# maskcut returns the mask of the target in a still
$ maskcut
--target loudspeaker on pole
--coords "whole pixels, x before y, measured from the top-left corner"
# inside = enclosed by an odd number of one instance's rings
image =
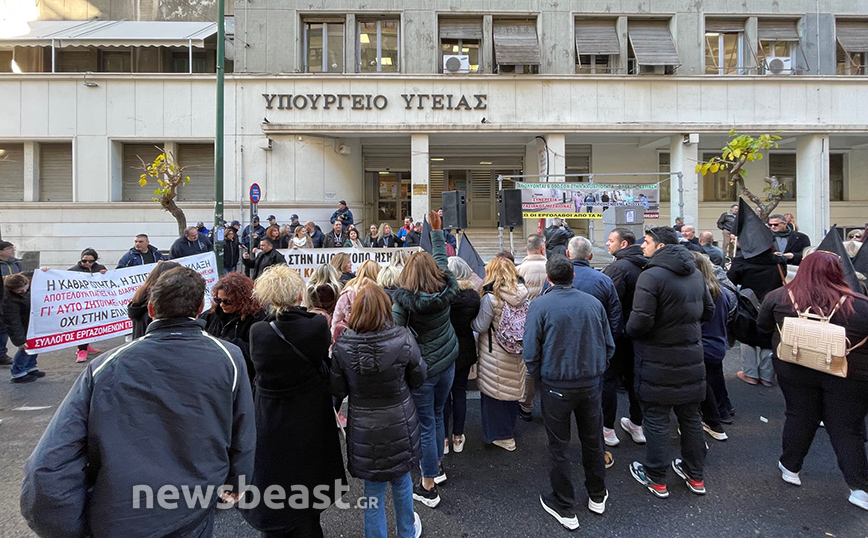
[[[521,189],[502,189],[500,199],[500,226],[505,228],[510,227],[521,227],[523,224],[521,200]]]
[[[466,191],[444,191],[442,194],[443,218],[442,229],[467,229],[467,218],[466,195]]]

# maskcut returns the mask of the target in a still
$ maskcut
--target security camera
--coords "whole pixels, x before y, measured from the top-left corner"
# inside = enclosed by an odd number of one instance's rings
[[[260,148],[264,150],[265,151],[269,151],[273,150],[273,140],[270,138],[266,138],[265,140],[260,142]]]

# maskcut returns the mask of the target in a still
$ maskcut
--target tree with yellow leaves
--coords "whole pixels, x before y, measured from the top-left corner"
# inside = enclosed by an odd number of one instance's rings
[[[745,185],[744,180],[747,176],[747,172],[743,168],[746,163],[761,160],[763,156],[763,151],[776,148],[781,137],[774,135],[765,134],[755,137],[745,134],[739,135],[733,128],[728,135],[732,138],[721,151],[720,155],[696,165],[696,172],[705,175],[709,173],[716,173],[721,170],[727,170],[729,174],[729,184],[738,186],[738,196],[744,196],[761,209],[760,218],[765,221],[778,205],[787,191],[775,176],[767,177],[763,180],[768,184],[763,190],[766,195],[765,201],[750,191]]]
[[[139,184],[143,187],[147,186],[149,178],[155,179],[159,187],[154,190],[154,196],[153,201],[158,203],[175,218],[178,225],[179,235],[183,235],[187,226],[185,213],[175,202],[177,191],[181,186],[190,182],[190,177],[183,174],[185,168],[179,165],[172,152],[166,152],[164,148],[157,147],[161,152],[151,164],[147,164],[141,157],[137,155],[142,165],[143,174],[141,174]]]

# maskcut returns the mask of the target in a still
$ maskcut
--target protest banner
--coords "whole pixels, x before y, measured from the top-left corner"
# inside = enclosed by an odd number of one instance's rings
[[[129,334],[133,325],[127,314],[127,305],[156,264],[147,264],[108,271],[104,274],[53,270],[35,272],[31,284],[31,307],[30,322],[27,337],[28,353],[33,354],[61,349]],[[205,309],[210,309],[211,289],[219,277],[216,267],[216,258],[212,252],[171,260],[187,267],[193,268],[206,280]]]
[[[601,219],[603,210],[610,207],[635,207],[644,209],[644,219],[659,219],[659,183],[631,184],[561,183],[534,183],[516,182],[515,188],[522,189],[522,206],[523,218],[570,218]]]
[[[352,266],[352,271],[355,272],[361,263],[370,259],[375,261],[383,267],[389,265],[395,252],[400,251],[418,252],[422,249],[418,247],[408,247],[406,248],[334,248],[279,250],[285,257],[288,265],[297,271],[306,282],[312,275],[314,271],[318,266],[329,263],[337,253],[344,252],[350,255]]]

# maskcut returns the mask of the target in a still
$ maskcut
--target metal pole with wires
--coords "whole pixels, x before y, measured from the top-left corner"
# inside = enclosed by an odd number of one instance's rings
[[[225,0],[218,0],[217,29],[217,44],[216,59],[217,63],[216,74],[216,124],[214,158],[215,168],[214,217],[213,226],[214,250],[217,261],[218,276],[223,271],[224,251],[223,235],[224,225],[224,77],[225,55]]]

